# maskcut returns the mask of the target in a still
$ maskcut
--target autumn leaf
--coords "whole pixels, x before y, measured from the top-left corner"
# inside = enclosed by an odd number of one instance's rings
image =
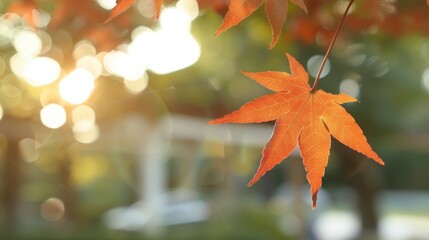
[[[264,148],[260,165],[256,173],[247,186],[251,186],[256,182],[268,171],[288,157],[298,144],[307,175],[307,179],[311,187],[313,207],[316,208],[317,194],[322,185],[322,181],[328,161],[331,144],[331,135],[342,143],[383,165],[383,161],[372,149],[362,131],[354,119],[340,104],[357,100],[345,94],[331,94],[321,90],[313,91],[308,83],[308,74],[300,63],[291,55],[287,54],[292,74],[272,71],[251,73],[245,72],[242,73],[276,93],[260,97],[244,105],[238,110],[209,122],[211,124],[234,123],[255,123],[277,120],[271,138]]]
[[[126,10],[134,4],[136,0],[117,0],[116,2],[117,4],[116,5],[109,16],[105,21],[105,23],[109,22],[110,21]],[[155,14],[156,18],[159,18],[163,2],[163,0],[154,0],[155,4]]]
[[[265,10],[267,17],[272,29],[273,37],[269,47],[273,48],[277,42],[281,32],[281,30],[285,22],[288,11],[288,0],[235,0],[231,0],[228,11],[226,15],[222,24],[216,32],[216,37],[228,29],[238,24],[243,20],[249,16],[258,9],[261,4],[265,1]],[[307,8],[303,0],[289,0],[302,9],[307,13]]]

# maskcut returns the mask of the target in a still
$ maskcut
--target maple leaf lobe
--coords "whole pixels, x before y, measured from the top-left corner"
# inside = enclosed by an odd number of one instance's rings
[[[228,10],[226,14],[223,22],[215,33],[216,37],[225,31],[232,27],[237,25],[246,18],[250,16],[254,12],[265,2],[265,10],[269,23],[271,27],[273,36],[269,48],[271,49],[275,46],[278,40],[283,26],[285,22],[288,11],[288,0],[231,0]],[[303,0],[289,0],[293,3],[302,9],[308,14],[307,8]]]
[[[332,94],[319,90],[313,92],[308,83],[308,74],[300,63],[290,55],[286,53],[290,66],[291,74],[282,72],[260,72],[254,73],[242,72],[247,76],[275,92],[255,99],[245,104],[239,109],[229,114],[209,122],[210,124],[263,122],[276,120],[273,133],[270,139],[263,149],[260,164],[254,176],[247,186],[252,186],[268,171],[288,157],[298,145],[307,175],[307,179],[310,185],[313,203],[312,207],[316,208],[317,194],[322,185],[322,181],[328,161],[331,144],[331,135],[345,145],[365,155],[383,166],[383,161],[372,149],[362,131],[353,118],[340,104],[357,100],[345,94]]]

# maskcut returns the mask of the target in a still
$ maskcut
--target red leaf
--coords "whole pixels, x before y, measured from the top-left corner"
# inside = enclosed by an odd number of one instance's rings
[[[110,21],[126,10],[134,4],[136,0],[117,0],[116,3],[117,3],[115,7],[113,8],[111,13],[107,19],[106,19],[104,23],[106,23]]]
[[[299,146],[305,169],[307,173],[307,179],[310,184],[314,208],[316,207],[317,193],[321,186],[330,151],[331,141],[331,135],[339,141],[349,147],[384,165],[383,161],[372,149],[362,131],[353,118],[340,104],[357,101],[353,98],[344,94],[329,94],[322,90],[312,92],[308,82],[309,77],[303,66],[287,53],[292,74],[281,72],[273,72],[243,73],[271,90],[275,91],[275,93],[258,98],[244,105],[238,110],[209,122],[211,124],[264,122],[276,120],[274,131],[271,138],[264,148],[260,165],[256,173],[247,186],[254,185],[263,175],[290,155],[297,145]]]
[[[243,20],[249,16],[258,9],[261,4],[265,1],[265,9],[267,17],[272,29],[273,35],[272,40],[270,44],[270,48],[273,48],[277,42],[281,32],[281,30],[285,22],[288,10],[288,0],[231,0],[228,11],[222,24],[216,32],[216,37],[228,29],[238,24]],[[302,9],[307,13],[307,9],[305,4],[303,0],[289,0]]]
[[[117,4],[113,9],[111,13],[104,23],[106,23],[110,21],[114,18],[116,17],[126,10],[134,4],[136,0],[116,0]],[[156,18],[159,18],[163,2],[163,0],[154,0],[155,4],[155,14]]]

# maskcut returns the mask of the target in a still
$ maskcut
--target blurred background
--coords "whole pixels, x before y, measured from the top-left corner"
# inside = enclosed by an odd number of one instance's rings
[[[239,71],[289,71],[285,51],[297,58],[314,78],[335,29],[349,1],[337,0],[306,0],[309,16],[292,3],[279,42],[273,50],[268,50],[271,30],[262,7],[238,26],[215,38],[214,34],[228,8],[228,0],[190,0],[166,1],[159,21],[154,19],[152,0],[138,0],[130,9],[110,22],[103,24],[116,0],[1,0],[0,9],[0,239],[429,239],[429,33],[428,6],[425,1],[357,0],[346,21],[323,73],[319,87],[331,93],[343,92],[357,98],[360,102],[344,105],[364,131],[370,144],[386,163],[385,168],[333,140],[333,145],[317,208],[312,211],[309,188],[298,150],[267,174],[252,188],[245,187],[258,167],[262,149],[272,133],[273,123],[209,126],[206,121],[223,115],[270,91],[242,75]]]

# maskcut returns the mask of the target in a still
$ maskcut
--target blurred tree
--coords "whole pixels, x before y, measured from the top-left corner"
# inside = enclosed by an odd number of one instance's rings
[[[165,113],[165,105],[171,112],[189,114],[207,117],[217,117],[238,107],[250,99],[269,92],[238,73],[241,69],[246,71],[273,70],[284,70],[286,64],[283,55],[286,51],[297,57],[302,63],[306,62],[310,72],[315,68],[308,59],[324,53],[348,1],[338,0],[306,0],[308,15],[291,3],[288,17],[275,49],[268,51],[271,34],[262,8],[235,27],[217,38],[212,37],[228,8],[229,0],[198,0],[200,10],[193,24],[192,33],[198,40],[202,50],[199,61],[191,68],[166,75],[150,74],[150,82],[146,73],[130,80],[119,71],[108,69],[107,56],[123,56],[141,32],[148,31],[145,27],[158,28],[160,23],[154,19],[151,1],[139,0],[131,8],[108,23],[103,25],[116,1],[88,0],[3,0],[0,4],[0,101],[2,113],[1,130],[8,140],[8,149],[3,157],[2,170],[2,206],[9,229],[14,224],[19,200],[19,186],[22,182],[19,163],[22,154],[18,146],[21,139],[34,137],[34,131],[44,128],[40,111],[52,102],[61,105],[67,113],[67,124],[63,125],[67,145],[74,141],[71,116],[79,104],[68,103],[60,95],[58,81],[39,86],[30,85],[27,80],[28,76],[15,66],[23,68],[28,58],[47,57],[56,61],[60,70],[54,80],[64,78],[77,68],[85,66],[92,71],[98,71],[97,92],[83,102],[97,113],[97,122],[101,124],[133,112],[146,111],[155,121]],[[329,59],[331,68],[327,79],[322,79],[320,87],[331,92],[341,91],[356,94],[362,103],[348,105],[348,109],[362,127],[376,149],[381,149],[382,155],[388,156],[395,168],[390,168],[388,162],[385,176],[393,181],[370,183],[356,175],[352,177],[351,183],[359,192],[363,226],[375,229],[375,213],[372,200],[379,184],[385,184],[392,188],[402,186],[397,179],[411,182],[398,162],[416,149],[424,156],[412,158],[424,159],[428,152],[424,140],[417,141],[416,135],[423,140],[427,135],[429,75],[427,71],[429,61],[427,3],[418,1],[362,0],[356,2],[344,25],[335,48]],[[340,148],[337,155],[346,171],[361,170],[353,163],[360,157]],[[74,195],[69,190],[69,160],[63,158],[60,171],[67,188],[65,195]],[[127,56],[117,61],[131,69],[136,60]],[[429,186],[424,179],[411,186],[415,188]],[[25,57],[16,53],[21,51],[36,51]],[[173,6],[176,1],[164,1],[165,6]],[[161,46],[165,48],[175,44],[174,40]],[[29,45],[34,36],[38,39],[36,45]],[[25,34],[23,44],[18,41],[21,33]],[[396,156],[399,148],[403,154]],[[326,178],[328,188],[331,182]],[[137,69],[147,67],[138,65]]]

